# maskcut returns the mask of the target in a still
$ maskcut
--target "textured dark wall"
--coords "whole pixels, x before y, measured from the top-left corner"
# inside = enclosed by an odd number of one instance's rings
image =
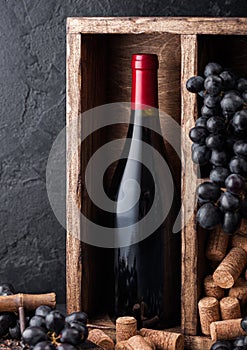
[[[65,232],[56,219],[50,207],[46,192],[45,177],[47,159],[54,139],[65,124],[65,18],[69,16],[210,16],[247,16],[247,2],[235,0],[211,1],[195,0],[187,1],[171,0],[167,1],[157,0],[136,1],[132,0],[18,0],[0,0],[0,74],[1,78],[0,91],[0,233],[1,240],[0,249],[0,281],[12,281],[17,289],[26,292],[42,292],[54,290],[58,293],[58,300],[62,303],[65,299]]]

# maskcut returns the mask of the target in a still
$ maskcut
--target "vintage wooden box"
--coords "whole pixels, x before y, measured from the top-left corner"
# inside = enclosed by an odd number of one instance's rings
[[[87,206],[83,177],[84,158],[94,150],[94,142],[88,142],[86,151],[77,145],[82,125],[78,114],[101,104],[117,101],[130,101],[130,77],[129,60],[132,53],[140,52],[157,53],[160,61],[159,78],[159,105],[161,109],[171,115],[180,123],[185,134],[193,127],[197,113],[197,97],[185,90],[185,82],[191,76],[202,73],[203,66],[210,60],[219,61],[224,65],[247,76],[247,18],[135,18],[68,18],[67,23],[67,125],[72,125],[67,135],[67,295],[68,312],[81,309],[90,310],[96,314],[102,311],[102,300],[100,296],[103,287],[98,268],[102,258],[100,250],[81,243],[79,239],[81,230],[88,230],[80,225],[80,218],[74,204],[83,210],[91,210]],[[206,237],[205,232],[196,229],[194,214],[182,231],[182,281],[181,326],[181,330],[186,336],[186,348],[208,350],[212,341],[200,335],[197,304],[200,297],[202,280],[206,273],[204,249]],[[191,184],[196,183],[196,171],[189,154],[185,154],[186,162],[182,159],[182,167],[172,148],[167,147],[170,160],[176,170],[176,181],[181,185],[184,214],[194,210],[195,194],[190,189]],[[186,147],[185,152],[190,152],[190,148]]]

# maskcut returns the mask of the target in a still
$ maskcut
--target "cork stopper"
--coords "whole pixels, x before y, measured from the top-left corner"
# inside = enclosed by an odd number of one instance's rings
[[[210,335],[210,325],[212,322],[220,320],[220,315],[219,302],[216,298],[212,297],[205,297],[199,301],[198,305],[200,320],[202,333],[205,335]]]
[[[147,342],[142,336],[138,335],[131,337],[128,341],[128,342],[132,347],[133,349],[138,350],[155,350],[155,344],[154,346],[153,342]]]
[[[235,297],[224,297],[220,302],[220,306],[221,316],[222,320],[235,319],[239,318],[241,317],[241,313],[240,304],[237,298]]]
[[[233,236],[232,241],[231,243],[232,247],[237,247],[241,248],[247,252],[247,236],[244,236],[239,233]]]
[[[240,336],[247,335],[247,333],[242,329],[241,324],[240,325],[242,319],[240,318],[238,319],[227,320],[212,322],[210,326],[210,331],[211,337],[213,341],[222,340],[228,340],[233,339]]]
[[[115,347],[115,350],[134,350],[132,346],[127,342],[129,341],[121,341],[117,343]]]
[[[220,226],[215,229],[217,230],[212,231],[209,236],[208,242],[206,250],[206,255],[207,259],[208,259],[215,262],[220,262],[226,255],[229,242],[229,235],[225,234],[222,230]]]
[[[229,290],[229,296],[237,298],[242,306],[247,303],[247,281],[244,279],[240,277],[236,282],[234,286]]]
[[[105,350],[114,350],[114,343],[112,339],[101,330],[97,329],[94,329],[89,331],[88,340],[103,348]]]
[[[217,268],[214,273],[213,276],[214,281],[219,287],[228,289],[232,287],[246,266],[247,262],[247,253],[241,248],[235,247],[230,250],[230,251]]]
[[[184,337],[183,335],[179,333],[175,333],[167,331],[159,331],[142,328],[139,333],[143,336],[148,338],[153,342],[156,347],[157,350],[183,350],[184,348]]]
[[[209,275],[205,277],[204,282],[204,292],[205,296],[209,297],[213,297],[219,300],[223,298],[224,296],[224,289],[223,289],[217,285],[215,283],[213,279],[212,275]]]
[[[240,227],[238,231],[241,235],[245,235],[246,237],[247,233],[247,219],[243,219],[242,218]]]
[[[127,340],[137,334],[137,322],[135,318],[134,317],[126,316],[124,317],[119,317],[116,321],[116,341],[117,343],[121,341]]]

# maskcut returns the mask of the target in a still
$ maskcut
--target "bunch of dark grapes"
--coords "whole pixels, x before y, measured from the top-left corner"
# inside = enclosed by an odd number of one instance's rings
[[[22,335],[23,342],[33,348],[33,350],[53,350],[57,348],[59,350],[76,350],[78,345],[82,344],[87,339],[88,335],[87,321],[88,317],[84,312],[75,312],[65,317],[62,313],[57,310],[52,310],[49,306],[42,305],[35,310],[35,314],[29,321],[29,327],[25,329]]]
[[[204,72],[204,77],[199,76],[191,77],[186,84],[188,91],[196,93],[203,98],[203,104],[200,117],[196,121],[195,127],[191,129],[189,134],[190,138],[193,142],[192,149],[192,160],[203,169],[207,168],[210,181],[206,181],[198,186],[197,190],[199,209],[197,213],[197,220],[200,226],[206,229],[213,229],[218,225],[222,225],[223,231],[227,234],[232,234],[237,231],[241,223],[242,218],[247,218],[247,193],[246,189],[247,167],[247,79],[243,78],[237,78],[234,73],[229,70],[224,70],[219,63],[211,62],[206,65]]]
[[[84,342],[88,336],[87,320],[88,320],[87,314],[83,312],[75,312],[65,317],[62,313],[57,310],[52,310],[49,306],[43,305],[38,307],[32,317],[26,317],[26,325],[28,325],[21,336],[20,325],[17,314],[8,312],[0,313],[0,338],[6,337],[10,337],[15,340],[20,340],[22,339],[23,343],[29,345],[34,350],[53,350],[57,348],[59,350],[77,350],[77,346]],[[0,296],[14,295],[15,293],[13,286],[8,283],[2,283],[0,286]]]

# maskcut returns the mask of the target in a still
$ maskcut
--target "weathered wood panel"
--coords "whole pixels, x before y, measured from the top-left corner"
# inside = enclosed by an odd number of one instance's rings
[[[181,17],[121,17],[123,18],[115,17],[92,17],[90,18],[84,17],[67,18],[67,31],[70,33],[104,33],[137,34],[158,32],[180,34],[206,34],[247,35],[247,18],[215,18]]]

